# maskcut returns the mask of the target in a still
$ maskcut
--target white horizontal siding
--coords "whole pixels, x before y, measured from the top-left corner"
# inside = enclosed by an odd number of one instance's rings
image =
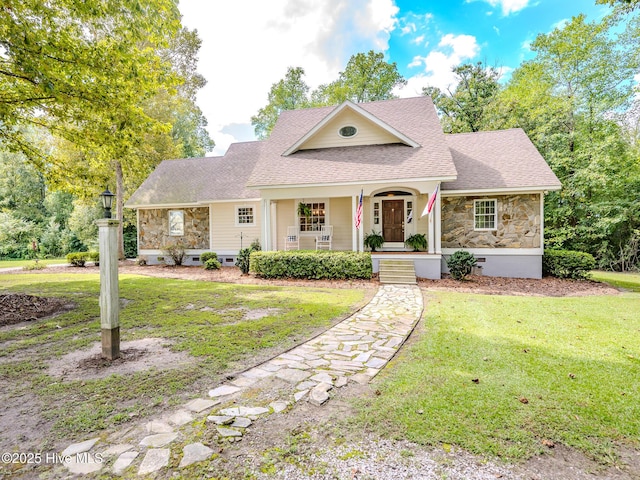
[[[212,241],[212,251],[238,251],[241,247],[246,248],[256,239],[260,239],[261,233],[260,229],[261,215],[260,206],[259,202],[240,202],[236,203],[216,203],[211,205],[212,221],[212,229],[211,233]],[[236,206],[249,207],[253,207],[254,212],[255,226],[246,225],[236,226]],[[242,243],[240,236],[242,233]]]
[[[345,109],[328,123],[318,132],[304,143],[299,149],[300,150],[362,145],[367,145],[399,143],[399,139],[374,123],[349,109]],[[343,126],[355,126],[358,131],[354,137],[346,138],[341,137],[338,132]]]

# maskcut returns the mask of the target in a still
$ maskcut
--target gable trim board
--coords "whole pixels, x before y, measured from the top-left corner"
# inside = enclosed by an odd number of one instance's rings
[[[408,190],[413,192],[414,223],[403,222],[403,234],[426,233],[429,244],[428,253],[402,255],[414,258],[417,272],[424,272],[428,278],[440,278],[440,272],[446,272],[445,261],[455,243],[472,252],[478,249],[485,260],[485,274],[540,276],[543,245],[543,205],[545,192],[561,189],[560,183],[522,129],[447,135],[443,133],[433,104],[427,96],[358,104],[346,102],[339,106],[282,112],[268,140],[233,144],[224,156],[163,161],[131,197],[125,206],[139,210],[194,208],[208,208],[209,246],[221,256],[234,260],[239,248],[238,232],[245,234],[242,246],[246,246],[257,236],[266,250],[282,248],[282,236],[288,226],[297,225],[296,202],[324,199],[331,214],[324,219],[334,226],[334,249],[363,250],[363,234],[383,227],[373,223],[373,195],[381,191]],[[462,227],[460,241],[449,228],[451,217],[443,218],[443,209],[452,205],[447,199],[465,210],[475,197],[497,197],[506,218],[500,220],[501,232],[486,232],[485,236],[469,233],[467,226]],[[235,225],[234,205],[252,204],[255,216],[253,225]],[[357,136],[336,140],[342,120],[359,128],[368,128],[360,139],[349,144]],[[426,218],[417,218],[437,184],[441,185],[432,213]],[[353,222],[361,189],[364,195],[363,227],[357,231]],[[518,208],[528,211],[528,220],[518,213],[519,223],[510,223],[509,217]],[[454,223],[459,228],[466,219],[458,213]],[[312,232],[303,248],[314,248]],[[528,239],[517,240],[525,229]],[[153,250],[139,248],[140,255]]]

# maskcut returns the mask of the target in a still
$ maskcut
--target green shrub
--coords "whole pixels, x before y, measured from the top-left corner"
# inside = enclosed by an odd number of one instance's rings
[[[34,263],[23,266],[22,269],[27,271],[40,270],[44,269],[48,266],[46,264],[40,263],[36,259]]]
[[[241,249],[238,255],[235,266],[238,266],[243,274],[248,274],[250,270],[250,259],[251,253],[261,250],[261,246],[259,240],[255,239],[248,248]]]
[[[596,264],[594,258],[591,254],[582,252],[565,250],[558,250],[550,249],[544,251],[543,262],[543,274],[561,278],[584,279],[590,278],[590,271],[594,269]]]
[[[75,267],[84,267],[88,256],[88,252],[73,252],[66,255],[66,259],[68,263]]]
[[[381,248],[384,243],[384,239],[381,233],[373,231],[372,232],[364,235],[363,243],[366,247],[371,249],[372,252],[375,252],[377,248]]]
[[[173,265],[178,266],[182,265],[185,257],[185,246],[181,243],[177,242],[179,243],[169,244],[162,247],[163,252],[167,255],[172,258]],[[160,257],[157,258],[160,260]]]
[[[221,263],[216,259],[218,258],[208,258],[203,264],[204,269],[209,270],[217,270],[221,268]]]
[[[205,264],[207,260],[212,259],[216,259],[217,261],[217,254],[214,252],[203,252],[200,256],[200,260],[203,265]]]
[[[413,251],[417,252],[421,250],[426,250],[428,247],[428,243],[425,234],[414,234],[410,236],[405,240],[405,245],[413,249]]]
[[[464,280],[472,271],[473,267],[476,267],[477,261],[473,254],[460,250],[452,254],[447,261],[447,265],[449,269],[451,277],[457,280]]]
[[[255,252],[250,255],[251,271],[262,278],[290,278],[313,279],[370,279],[372,275],[372,268],[371,255],[367,253],[326,251],[276,251],[274,252]]]
[[[88,252],[87,257],[88,255],[88,260],[92,261],[97,267],[99,264],[99,252],[93,251],[90,252]]]

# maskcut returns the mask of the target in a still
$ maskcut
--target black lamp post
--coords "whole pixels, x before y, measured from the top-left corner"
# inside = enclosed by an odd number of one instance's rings
[[[100,196],[104,210],[104,218],[111,219],[111,211],[114,194],[110,192],[107,188]]]

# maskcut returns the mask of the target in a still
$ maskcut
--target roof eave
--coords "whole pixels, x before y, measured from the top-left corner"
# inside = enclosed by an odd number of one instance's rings
[[[482,195],[516,193],[536,193],[561,190],[562,186],[560,185],[545,185],[540,186],[533,186],[511,187],[496,188],[476,189],[464,189],[456,190],[458,189],[451,190],[443,189],[441,193],[445,196]]]
[[[382,184],[395,183],[399,184],[411,182],[444,182],[455,181],[458,177],[455,175],[450,175],[448,176],[427,177],[405,178],[377,179],[375,180],[359,180],[340,182],[312,183],[290,184],[276,184],[248,185],[247,188],[265,190],[271,189],[294,188],[322,187],[331,186],[342,186],[365,185]]]

